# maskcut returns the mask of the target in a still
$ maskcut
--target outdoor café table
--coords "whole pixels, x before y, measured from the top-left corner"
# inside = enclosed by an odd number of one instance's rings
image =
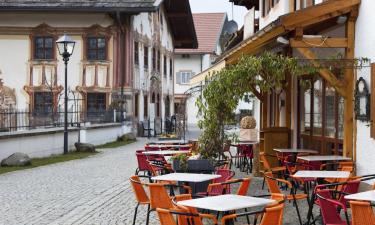
[[[222,175],[212,174],[207,174],[187,173],[169,173],[171,174],[167,174],[153,177],[151,179],[155,181],[174,181],[188,183],[188,182],[193,183],[193,190],[197,189],[195,187],[196,183],[200,183],[222,177],[220,176]]]
[[[354,194],[352,194],[344,196],[345,199],[350,200],[355,200],[364,201],[375,202],[375,190],[370,190],[372,191],[367,191]]]
[[[295,162],[297,158],[297,154],[299,153],[303,153],[316,154],[318,153],[318,151],[309,149],[305,149],[289,148],[274,148],[276,149],[272,149],[275,151],[282,154],[287,153],[289,153],[293,155],[293,162]]]
[[[274,200],[262,198],[246,196],[227,194],[223,195],[215,196],[181,201],[177,202],[177,205],[202,209],[224,213],[226,213],[237,210],[241,209],[245,209],[255,207],[265,206],[275,202]]]
[[[298,178],[347,178],[351,175],[349,171],[330,171],[310,170],[301,170],[296,172],[293,176],[293,177]],[[308,203],[309,204],[309,208],[307,218],[307,223],[305,224],[309,225],[312,214],[313,207],[314,205],[315,193],[313,192],[310,197],[310,199]]]
[[[158,149],[165,148],[177,148],[175,149],[184,148],[189,148],[190,146],[191,145],[183,144],[182,145],[176,144],[151,144],[147,145],[148,147],[155,148],[160,148]]]
[[[308,156],[301,156],[297,157],[297,158],[302,160],[311,162],[316,161],[347,161],[352,159],[350,158],[337,155],[310,155]]]
[[[141,152],[145,155],[171,155],[184,154],[188,154],[191,152],[188,150],[161,150],[159,151],[147,151]]]
[[[182,140],[159,140],[157,141],[152,141],[148,143],[150,144],[186,144],[186,141]]]

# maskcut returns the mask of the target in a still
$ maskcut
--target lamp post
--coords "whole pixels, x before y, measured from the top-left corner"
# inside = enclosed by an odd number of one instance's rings
[[[67,67],[69,59],[69,57],[73,54],[75,43],[75,41],[65,34],[63,36],[59,38],[56,42],[59,53],[62,57],[65,65],[65,75],[64,96],[64,154],[68,154],[68,123],[67,119],[68,103],[68,98],[67,91],[68,87],[67,82]]]

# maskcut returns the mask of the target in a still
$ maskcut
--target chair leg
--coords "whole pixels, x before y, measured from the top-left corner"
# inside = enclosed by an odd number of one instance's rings
[[[140,204],[138,203],[137,203],[134,213],[133,221],[133,225],[135,225],[137,215],[137,211]]]
[[[250,224],[250,220],[248,215],[246,215],[247,223],[248,224]],[[245,208],[245,212],[248,212],[247,209],[248,208]]]
[[[263,178],[262,187],[262,191],[264,188],[265,182],[265,178]]]
[[[148,204],[147,212],[146,221],[146,225],[150,224],[149,223],[149,217],[152,210],[152,208],[150,211],[150,204]]]
[[[296,208],[297,215],[300,223],[300,225],[303,225],[301,217],[298,206],[297,202],[293,194],[294,203]]]

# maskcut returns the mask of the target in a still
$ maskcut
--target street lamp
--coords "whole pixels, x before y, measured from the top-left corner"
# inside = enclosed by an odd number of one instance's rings
[[[67,66],[69,59],[69,57],[73,54],[75,43],[75,41],[65,34],[57,40],[56,43],[59,53],[63,58],[63,59],[65,66],[65,75],[64,96],[64,154],[68,154],[68,128],[67,130],[68,123],[67,119],[68,103],[68,98],[67,91],[68,87],[67,82]]]

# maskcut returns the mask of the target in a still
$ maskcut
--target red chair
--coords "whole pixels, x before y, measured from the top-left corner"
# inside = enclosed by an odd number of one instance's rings
[[[341,203],[340,201],[336,200],[332,197],[332,192],[334,191],[327,189],[323,189],[325,190],[317,190],[317,201],[321,209],[322,218],[325,225],[350,225],[351,223],[348,216],[347,211],[346,205]],[[344,211],[346,220],[343,220],[340,215],[340,211],[336,209],[340,208]]]
[[[210,186],[210,184],[206,192],[200,192],[196,193],[196,195],[201,196],[214,196],[231,193],[230,185],[225,185],[227,186],[221,185],[216,185]],[[228,181],[234,177],[235,173],[236,172],[226,169],[218,169],[215,173],[222,176],[213,180],[212,179],[212,184],[221,183],[227,182]]]
[[[138,175],[140,171],[141,172],[145,172],[143,173],[145,174],[149,172],[149,168],[147,158],[147,156],[142,153],[142,150],[137,150],[136,155],[138,164],[138,168],[136,169],[135,174]]]

